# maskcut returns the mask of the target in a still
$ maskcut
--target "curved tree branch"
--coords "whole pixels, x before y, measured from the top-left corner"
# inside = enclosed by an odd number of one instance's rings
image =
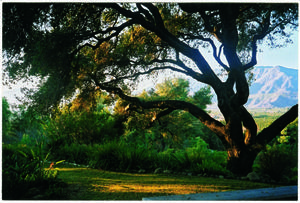
[[[270,125],[259,133],[257,137],[257,142],[262,145],[263,145],[269,142],[274,138],[290,123],[295,120],[298,116],[298,104],[296,104],[288,111],[277,119]]]
[[[257,64],[257,58],[256,60],[257,54],[257,41],[262,39],[273,31],[278,27],[282,25],[288,24],[292,24],[294,23],[290,22],[290,19],[284,19],[278,23],[272,26],[270,25],[271,17],[271,12],[270,10],[267,14],[265,20],[264,18],[262,23],[258,22],[261,26],[261,30],[260,34],[254,35],[253,39],[251,43],[252,51],[252,56],[251,60],[248,64],[244,65],[244,70],[247,70]]]
[[[171,113],[175,110],[177,109],[169,108],[168,109],[161,111],[156,115],[154,115],[154,116],[151,120],[150,125],[149,123],[149,127],[153,126],[154,122],[158,120],[159,122],[159,119]]]
[[[272,31],[270,29],[269,31],[270,23],[270,13],[272,12],[268,12],[267,16],[261,24],[262,24],[262,30],[260,34],[254,36],[252,42],[251,41],[252,47],[252,56],[251,60],[248,64],[244,65],[243,69],[246,71],[247,70],[257,64],[257,41],[262,39],[268,34]]]
[[[108,81],[110,82],[101,83],[107,85],[111,83],[115,83],[122,80],[129,79],[136,79],[140,76],[142,75],[146,75],[154,71],[164,70],[169,69],[174,71],[177,72],[185,74],[187,74],[187,72],[171,66],[163,66],[159,67],[154,67],[146,71],[142,72],[138,72],[131,75],[130,75],[119,77],[115,79]]]
[[[190,39],[198,39],[204,41],[209,42],[209,43],[212,47],[213,51],[213,55],[215,59],[218,63],[220,65],[228,72],[230,71],[229,67],[222,62],[220,58],[220,55],[221,49],[223,46],[222,44],[219,50],[218,55],[217,53],[217,49],[215,44],[212,39],[203,37],[204,36],[198,36],[200,35],[196,36],[191,34],[181,34],[184,35],[186,37],[188,37]]]
[[[244,139],[245,145],[250,145],[255,143],[257,132],[257,126],[255,121],[252,116],[247,110],[246,108],[242,106],[241,109],[241,114],[243,125],[246,128],[245,135]]]
[[[145,20],[143,16],[139,13],[134,12],[125,9],[121,7],[117,4],[104,4],[107,6],[117,10],[119,12],[126,17],[133,19],[145,28],[153,32],[164,41],[166,42],[177,51],[181,53],[191,59],[196,64],[199,69],[205,76],[207,83],[214,87],[221,84],[221,80],[218,78],[200,52],[200,51],[189,46],[183,42],[173,35],[166,29],[161,21],[161,17],[157,8],[151,4],[146,4],[147,7],[151,12],[155,18],[156,24],[152,24]]]
[[[138,9],[139,9],[140,13],[144,14],[147,20],[148,18],[149,22],[153,23],[154,20],[150,13],[145,9],[143,8],[141,3],[138,3],[136,4]]]
[[[114,37],[118,36],[122,30],[129,26],[134,24],[134,20],[130,20],[117,27],[108,28],[108,29],[104,31],[99,31],[91,33],[93,34],[87,35],[83,35],[81,40],[84,40],[88,37],[89,38],[93,37],[97,39],[99,41],[94,45],[88,43],[85,43],[85,44],[78,47],[71,53],[71,55],[75,55],[77,53],[83,48],[87,46],[92,47],[90,48],[95,49],[99,47],[103,42],[108,41]],[[104,38],[98,39],[100,38],[95,37],[96,34],[103,34],[108,33],[113,31],[115,31],[115,32]]]
[[[161,59],[155,59],[150,62],[153,63],[170,63],[176,65],[185,70],[186,71],[176,71],[188,75],[186,76],[190,76],[196,80],[203,83],[209,84],[210,81],[206,79],[209,79],[203,75],[199,73],[188,67],[179,59],[178,54],[177,55],[176,60],[169,59],[165,59],[159,60]],[[180,70],[179,68],[178,70]]]
[[[224,125],[220,122],[214,119],[206,113],[206,112],[195,105],[188,102],[176,100],[164,100],[162,101],[144,101],[141,106],[144,109],[158,108],[161,109],[172,109],[183,110],[188,112],[198,119],[205,125],[218,135],[224,139],[225,137],[225,129]]]
[[[143,3],[144,7],[145,6],[149,9],[153,16],[155,20],[156,24],[156,26],[163,28],[164,28],[164,24],[161,16],[157,7],[156,7],[151,3]]]
[[[149,101],[144,101],[136,97],[129,96],[124,93],[120,88],[106,85],[98,82],[95,76],[91,76],[96,85],[102,89],[110,93],[118,95],[121,98],[131,103],[129,106],[128,110],[132,110],[137,111],[140,109],[151,109],[155,108],[162,109],[170,109],[167,112],[175,110],[183,110],[188,112],[201,121],[205,125],[210,129],[217,134],[220,139],[225,143],[226,135],[226,130],[224,125],[220,122],[209,115],[203,110],[191,103],[183,101],[177,100],[171,100]]]

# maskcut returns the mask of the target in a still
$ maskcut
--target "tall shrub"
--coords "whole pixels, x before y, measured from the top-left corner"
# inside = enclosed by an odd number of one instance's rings
[[[46,130],[46,135],[50,138],[51,142],[51,146],[57,149],[61,146],[67,145],[71,145],[72,143],[81,144],[89,144],[100,143],[108,140],[112,140],[118,136],[118,130],[115,126],[115,119],[108,112],[103,110],[99,112],[71,111],[65,110],[50,120],[44,126],[45,132]]]
[[[191,147],[186,149],[188,159],[191,164],[191,170],[198,173],[222,174],[225,174],[229,172],[226,170],[227,160],[227,153],[223,151],[220,151],[212,150],[208,148],[208,144],[202,139],[200,137],[196,137],[195,141],[195,145]]]
[[[57,170],[49,170],[45,169],[46,165],[46,161],[48,157],[49,153],[45,154],[41,152],[43,151],[36,148],[28,147],[24,145],[2,145],[2,187],[2,194],[3,199],[9,200],[28,199],[32,198],[30,195],[29,190],[32,188],[38,188],[41,193],[47,191],[49,196],[44,196],[45,199],[60,198],[56,194],[52,193],[52,198],[49,191],[54,186],[56,186],[58,190],[60,183],[57,178]]]
[[[297,120],[288,125],[282,132],[282,135],[273,140],[273,145],[267,145],[264,151],[259,154],[256,159],[253,166],[253,170],[261,174],[268,175],[274,180],[283,182],[288,183],[296,183],[298,179],[298,118]]]
[[[94,152],[91,159],[90,164],[91,167],[99,169],[117,171],[129,171],[143,169],[148,169],[151,165],[150,161],[149,161],[151,154],[144,148],[131,146],[123,142],[116,141],[112,141],[107,143],[99,145],[94,146]]]

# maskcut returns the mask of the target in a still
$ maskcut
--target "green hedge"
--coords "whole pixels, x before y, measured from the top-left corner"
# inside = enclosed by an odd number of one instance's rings
[[[102,144],[91,145],[73,144],[64,146],[56,152],[53,152],[55,160],[63,159],[69,162],[74,162],[78,164],[84,164],[94,168],[113,171],[123,171],[127,172],[142,169],[152,173],[156,168],[160,168],[175,171],[188,171],[196,173],[219,174],[225,174],[229,172],[226,170],[227,156],[226,152],[220,151],[215,151],[208,149],[208,144],[204,142],[201,138],[197,138],[191,147],[179,150],[169,149],[162,152],[158,152],[154,150],[149,150],[142,146],[136,146],[123,142],[117,141],[113,141]]]

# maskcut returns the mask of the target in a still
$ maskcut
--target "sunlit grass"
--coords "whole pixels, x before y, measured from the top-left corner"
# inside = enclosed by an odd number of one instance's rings
[[[129,192],[142,193],[165,193],[165,195],[172,194],[170,195],[177,194],[187,194],[196,193],[213,192],[226,191],[226,189],[221,190],[221,187],[210,186],[194,185],[172,184],[165,184],[167,185],[159,184],[126,184],[102,185],[92,184],[93,188],[93,191],[100,192],[110,192],[115,193],[113,192],[121,193],[119,192],[125,193]]]
[[[136,174],[112,172],[83,168],[59,168],[59,177],[69,185],[70,193],[70,199],[75,200],[140,200],[144,197],[159,196],[189,194],[196,193],[219,192],[233,190],[250,189],[275,186],[275,185],[228,179],[223,179],[204,177],[195,177],[172,175],[150,174]]]

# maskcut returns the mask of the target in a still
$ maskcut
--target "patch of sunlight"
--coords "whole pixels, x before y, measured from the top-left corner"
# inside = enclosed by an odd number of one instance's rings
[[[129,178],[126,179],[118,177],[100,177],[88,178],[93,181],[97,181],[108,182],[108,181],[113,182],[121,182],[136,183],[140,182],[149,183],[158,183],[163,184],[168,183],[172,184],[177,183],[183,183],[183,182],[187,183],[190,181],[177,179],[176,178],[156,177],[149,175],[150,176],[145,176],[141,177],[137,176],[133,176]]]
[[[118,173],[120,174],[128,176],[139,177],[155,177],[159,175],[155,174],[137,174],[123,173]]]
[[[55,170],[62,171],[76,171],[89,170],[88,168],[55,168]]]
[[[198,185],[190,185],[170,184],[166,185],[154,184],[113,184],[105,185],[93,184],[90,186],[92,186],[91,190],[95,192],[100,192],[121,193],[131,192],[138,193],[154,193],[175,194],[179,195],[182,194],[203,193],[214,192],[218,192],[227,191],[225,186],[216,186],[212,185],[208,186]]]
[[[127,176],[136,177],[155,177],[160,175],[158,174],[142,174],[132,173],[116,172],[108,171],[104,171],[102,172],[106,174],[117,175]]]

